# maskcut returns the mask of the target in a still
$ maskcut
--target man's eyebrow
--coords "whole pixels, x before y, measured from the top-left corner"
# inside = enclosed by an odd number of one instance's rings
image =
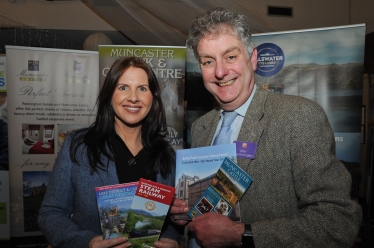
[[[235,46],[231,47],[230,47],[223,52],[222,54],[224,55],[231,52],[236,50],[241,51],[239,47]],[[207,54],[203,54],[198,56],[200,57],[198,58],[215,58],[211,55]]]
[[[231,47],[225,50],[226,51],[222,54],[226,54],[233,51],[238,50],[240,52],[241,51],[239,47],[235,46],[233,47]]]
[[[213,56],[208,54],[203,54],[199,55],[199,58],[204,57],[204,58],[208,57],[209,58],[213,58]]]

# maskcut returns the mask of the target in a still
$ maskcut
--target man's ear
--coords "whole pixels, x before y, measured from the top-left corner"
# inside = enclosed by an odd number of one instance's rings
[[[257,49],[258,48],[254,47],[252,52],[250,60],[251,60],[252,68],[254,72],[257,68]]]

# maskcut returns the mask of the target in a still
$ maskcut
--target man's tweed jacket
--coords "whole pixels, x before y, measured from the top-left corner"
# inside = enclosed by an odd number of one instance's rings
[[[304,98],[268,92],[257,87],[254,97],[248,109],[239,134],[238,140],[258,143],[257,153],[253,160],[239,158],[238,163],[253,179],[253,183],[240,201],[241,211],[241,222],[252,224],[255,247],[352,247],[360,226],[362,215],[360,206],[350,199],[350,191],[351,179],[350,175],[343,165],[335,156],[335,139],[331,128],[323,109],[313,101]],[[210,146],[220,115],[220,109],[215,109],[195,121],[192,126],[192,147]]]

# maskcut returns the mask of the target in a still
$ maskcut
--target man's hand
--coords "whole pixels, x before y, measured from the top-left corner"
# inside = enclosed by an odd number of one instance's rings
[[[105,240],[103,240],[103,236],[100,235],[92,239],[89,244],[89,248],[110,248],[108,247],[123,248],[130,247],[131,245],[131,243],[129,243],[127,238],[123,237],[114,238]]]
[[[245,228],[243,223],[231,221],[228,217],[214,212],[209,212],[201,215],[195,216],[192,220],[188,225],[189,230],[196,233],[197,238],[201,241],[201,244],[205,247],[214,248],[235,246],[239,247],[241,244],[241,238]]]
[[[178,248],[179,246],[177,242],[173,240],[166,238],[162,238],[158,241],[157,241],[154,243],[155,247],[160,248]]]
[[[190,210],[185,201],[178,199],[174,197],[170,208],[169,213],[170,216],[172,221],[178,225],[185,225],[190,221],[182,220],[175,220],[173,219],[173,215],[187,214],[189,211]]]

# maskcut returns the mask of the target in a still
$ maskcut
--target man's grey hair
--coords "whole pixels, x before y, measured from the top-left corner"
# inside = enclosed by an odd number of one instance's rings
[[[252,52],[254,47],[254,44],[252,40],[252,34],[248,24],[245,20],[245,16],[240,14],[233,13],[221,7],[218,7],[207,11],[206,13],[195,18],[192,23],[187,40],[187,46],[192,49],[196,58],[198,59],[198,54],[197,47],[199,42],[204,36],[213,34],[218,34],[224,29],[230,28],[231,34],[235,35],[243,44],[246,49],[248,58],[250,58]]]

